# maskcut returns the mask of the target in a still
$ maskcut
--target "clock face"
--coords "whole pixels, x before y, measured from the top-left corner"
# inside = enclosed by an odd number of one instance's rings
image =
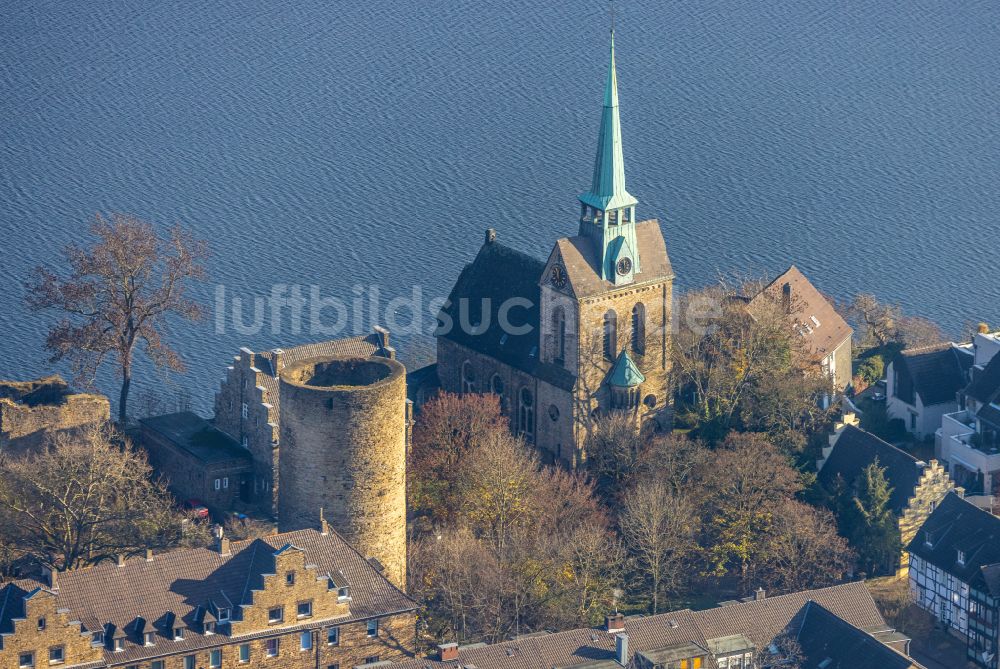
[[[557,288],[561,289],[565,287],[567,283],[567,278],[565,269],[561,264],[555,263],[551,269],[551,283]]]
[[[632,262],[630,258],[625,257],[618,260],[616,269],[618,274],[623,276],[627,275],[631,272],[632,268]]]

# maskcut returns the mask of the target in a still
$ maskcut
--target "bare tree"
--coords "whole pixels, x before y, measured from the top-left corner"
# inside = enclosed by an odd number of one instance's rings
[[[103,429],[93,428],[82,434],[57,436],[49,449],[0,462],[0,509],[17,524],[21,547],[41,563],[53,569],[64,570],[95,563],[119,554],[135,554],[145,549],[172,546],[182,539],[182,516],[173,509],[171,497],[162,483],[151,481],[152,471],[143,453]]]
[[[661,595],[673,592],[685,573],[684,564],[691,552],[694,534],[698,526],[698,509],[689,497],[675,494],[667,483],[653,479],[640,483],[627,493],[624,500],[624,507],[619,523],[628,548],[637,559],[640,573],[648,583],[652,613],[658,613]]]
[[[764,582],[768,588],[784,592],[791,592],[828,586],[840,582],[846,573],[853,569],[856,557],[845,539],[838,534],[836,524],[832,513],[788,498],[775,510],[772,526],[764,543],[761,562],[758,568],[758,578]]]
[[[586,442],[587,468],[599,483],[600,487],[613,495],[618,493],[623,485],[633,474],[642,453],[644,441],[633,416],[622,412],[613,412],[595,420]]]
[[[72,363],[77,382],[92,384],[99,368],[109,356],[115,360],[122,383],[119,398],[119,424],[125,425],[135,349],[141,343],[146,354],[157,366],[174,370],[183,370],[182,358],[162,340],[170,315],[193,320],[201,317],[201,308],[187,296],[187,283],[205,276],[201,263],[206,256],[206,246],[178,226],[171,228],[168,238],[161,238],[150,224],[130,215],[114,213],[109,220],[98,215],[90,230],[99,240],[89,249],[71,245],[65,252],[69,271],[66,277],[42,267],[36,269],[34,277],[25,284],[28,291],[26,302],[31,309],[60,311],[65,317],[48,332],[46,346],[52,353],[52,362],[68,359]]]

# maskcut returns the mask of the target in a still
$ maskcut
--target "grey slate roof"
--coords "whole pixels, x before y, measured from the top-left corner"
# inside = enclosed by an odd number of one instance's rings
[[[765,648],[778,636],[787,632],[797,634],[802,625],[809,601],[818,603],[859,630],[885,628],[885,623],[865,585],[858,582],[719,607],[703,611],[683,610],[651,616],[626,618],[625,633],[629,636],[629,653],[652,651],[688,643],[707,648],[711,640],[741,634],[750,639],[759,650]],[[554,669],[608,661],[614,657],[615,635],[601,628],[583,628],[484,646],[460,648],[458,661],[445,662],[424,658],[397,663],[399,669],[453,669],[457,666],[474,666],[480,669]]]
[[[208,601],[231,602],[235,606],[249,601],[250,590],[261,585],[263,573],[273,573],[275,552],[288,545],[305,551],[306,563],[316,565],[316,574],[343,572],[351,586],[350,616],[339,621],[346,622],[416,609],[415,603],[388,581],[334,531],[324,535],[314,530],[302,530],[231,544],[231,555],[223,555],[210,549],[182,549],[155,555],[152,561],[139,558],[127,560],[124,565],[104,563],[91,568],[60,573],[56,595],[58,608],[68,609],[71,619],[79,620],[90,631],[101,630],[108,621],[129,634],[125,652],[114,653],[115,664],[163,654],[162,646],[144,647],[132,633],[137,617],[150,621],[167,641],[169,614],[176,615],[190,628]],[[9,630],[11,617],[17,617],[17,602],[27,593],[46,586],[30,579],[11,582],[0,589],[0,631]],[[171,647],[179,652],[218,644],[216,639],[192,632],[181,641],[170,641]]]
[[[908,547],[909,552],[947,572],[964,582],[996,596],[1000,596],[998,567],[1000,563],[1000,518],[980,509],[953,492],[945,497],[927,519]],[[964,553],[964,562],[958,562],[958,550]],[[928,533],[932,541],[931,545],[927,543]]]
[[[997,402],[1000,397],[1000,355],[995,355],[983,369],[974,368],[972,381],[966,390],[966,394],[983,403]]]
[[[913,660],[887,646],[870,634],[835,615],[818,603],[810,601],[806,606],[803,624],[797,637],[804,656],[803,669],[811,669],[822,666],[826,669],[908,669],[918,666]]]
[[[903,367],[912,378],[914,389],[925,406],[946,403],[955,401],[957,392],[967,385],[967,374],[973,363],[973,355],[968,351],[960,349],[949,343],[935,345],[902,351],[894,360],[895,365]]]
[[[916,458],[856,426],[848,425],[842,431],[818,475],[819,482],[829,490],[839,476],[847,486],[853,486],[865,468],[877,460],[880,467],[884,467],[886,479],[893,489],[890,498],[890,507],[899,517],[914,494],[924,468]]]
[[[539,323],[540,291],[539,282],[544,266],[543,262],[495,241],[488,241],[481,248],[475,259],[462,270],[441,313],[447,320],[439,316],[439,325],[451,323],[451,328],[440,328],[436,334],[567,390],[573,389],[574,377],[561,366],[540,363],[539,358]],[[510,326],[530,325],[530,331],[524,334],[512,334],[505,332],[499,321],[499,311],[504,303],[515,298],[525,299],[530,306],[512,308],[509,313]],[[462,300],[467,303],[465,320],[474,327],[489,318],[488,328],[480,332],[461,327]],[[483,307],[488,307],[488,312],[479,313]]]
[[[213,426],[206,420],[191,412],[188,411],[140,419],[140,423],[148,429],[155,432],[204,463],[215,463],[236,460],[251,460],[251,454],[231,437]]]

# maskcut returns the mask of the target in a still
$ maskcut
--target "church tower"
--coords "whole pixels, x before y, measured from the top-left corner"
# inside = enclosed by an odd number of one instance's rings
[[[601,253],[599,266],[601,278],[619,285],[630,283],[641,269],[635,233],[635,209],[637,201],[626,189],[619,107],[614,44],[614,33],[612,29],[610,44],[610,63],[604,92],[601,122],[590,190],[580,196],[579,234],[594,239]]]

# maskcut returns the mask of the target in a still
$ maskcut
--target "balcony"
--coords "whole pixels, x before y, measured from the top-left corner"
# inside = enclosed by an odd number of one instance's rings
[[[954,465],[960,465],[973,472],[988,473],[1000,470],[1000,446],[994,438],[977,433],[975,416],[967,410],[943,415],[942,426],[938,433],[939,457]]]

